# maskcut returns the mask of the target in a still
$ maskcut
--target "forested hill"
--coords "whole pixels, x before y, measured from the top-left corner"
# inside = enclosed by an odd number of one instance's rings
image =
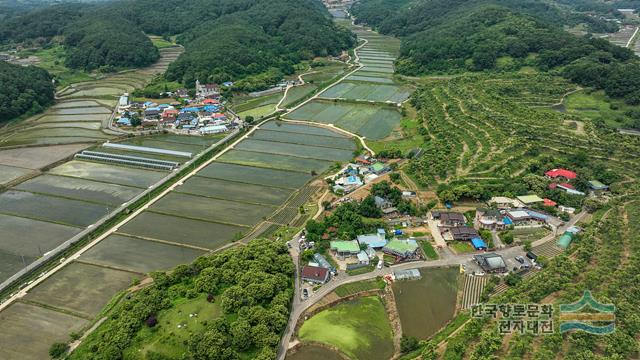
[[[363,0],[352,7],[352,12],[360,22],[368,23],[383,32],[400,36],[403,40],[400,57],[396,64],[398,72],[410,75],[456,73],[467,71],[507,71],[516,70],[524,66],[531,66],[543,71],[554,70],[577,83],[605,90],[608,95],[624,99],[631,104],[640,104],[640,60],[629,50],[613,45],[606,40],[575,36],[565,31],[560,26],[566,22],[558,19],[563,12],[543,1],[537,0],[419,0],[415,1],[395,0],[397,7],[389,6],[386,0]]]
[[[178,42],[185,46],[186,51],[168,71],[168,77],[190,85],[196,80],[217,82],[247,78],[245,82],[247,89],[258,88],[292,70],[294,64],[304,59],[338,53],[354,44],[355,40],[351,33],[336,26],[319,0],[196,0],[190,1],[166,0],[123,0],[99,4],[73,4],[50,7],[16,17],[0,23],[0,43],[15,42],[28,42],[40,45],[61,40],[67,48],[67,65],[74,68],[96,69],[101,68],[139,67],[153,62],[157,57],[157,52],[145,35],[178,36]]]
[[[54,88],[49,75],[46,71],[35,67],[24,67],[0,61],[0,103],[0,123],[20,115],[28,112],[35,113],[40,111],[52,103],[54,98]]]

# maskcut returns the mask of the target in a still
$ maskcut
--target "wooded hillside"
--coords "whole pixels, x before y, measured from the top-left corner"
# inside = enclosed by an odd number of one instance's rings
[[[14,65],[0,61],[0,97],[0,123],[28,112],[35,113],[42,111],[43,108],[49,105],[53,102],[54,94],[54,87],[51,81],[51,77],[46,71],[33,66],[25,67]]]

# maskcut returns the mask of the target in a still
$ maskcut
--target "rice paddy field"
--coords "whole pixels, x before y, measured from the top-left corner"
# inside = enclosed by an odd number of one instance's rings
[[[32,174],[35,172],[33,170],[10,166],[0,164],[0,185],[3,185],[15,180],[23,177],[30,174]]]
[[[146,188],[160,180],[168,174],[165,172],[132,168],[120,167],[111,165],[84,161],[73,160],[57,167],[51,170],[50,173],[55,175],[79,178],[109,183],[133,187]]]
[[[314,100],[286,115],[287,119],[316,122],[335,125],[346,130],[374,140],[384,139],[400,124],[401,114],[393,107],[385,105],[362,104],[347,102],[337,102],[318,100]]]
[[[426,339],[433,335],[447,323],[453,316],[455,312],[458,283],[458,267],[453,268],[447,268],[420,270],[422,278],[418,280],[395,281],[392,285],[396,302],[397,309],[399,313],[402,326],[403,334],[421,339]]]
[[[313,177],[310,174],[298,172],[265,168],[258,168],[237,164],[216,162],[208,166],[197,174],[201,176],[244,183],[291,189],[295,189],[302,186]]]
[[[321,98],[332,98],[356,100],[382,102],[387,102],[400,103],[407,99],[411,93],[410,89],[394,85],[382,84],[374,84],[367,82],[359,82],[355,81],[351,82],[344,81],[328,89],[321,94]]]
[[[391,326],[381,299],[377,296],[369,296],[341,303],[318,313],[305,321],[299,330],[298,337],[303,341],[313,341],[335,346],[352,359],[369,360],[385,360],[391,358],[394,352]]]
[[[264,167],[276,169],[302,172],[313,173],[321,173],[327,170],[334,162],[329,161],[293,156],[238,150],[235,149],[226,153],[218,159],[222,162],[235,163],[248,166],[259,167]]]

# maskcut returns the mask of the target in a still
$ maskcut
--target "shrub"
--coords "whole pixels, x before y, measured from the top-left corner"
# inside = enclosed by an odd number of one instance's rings
[[[69,347],[68,344],[64,343],[55,343],[51,345],[49,350],[49,354],[53,359],[57,359],[62,358],[63,355],[67,352]]]

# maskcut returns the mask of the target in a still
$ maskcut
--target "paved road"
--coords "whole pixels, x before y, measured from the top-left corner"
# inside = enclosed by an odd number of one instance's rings
[[[419,261],[404,263],[381,269],[377,269],[368,273],[353,276],[349,276],[344,273],[335,277],[304,301],[301,301],[301,295],[299,291],[299,279],[297,273],[295,277],[296,287],[289,323],[281,340],[278,356],[278,360],[283,360],[286,355],[288,345],[291,340],[295,326],[300,316],[310,307],[341,285],[374,278],[392,273],[396,271],[418,268],[431,268],[458,265],[462,265],[471,261],[472,254],[455,255],[446,249],[442,249],[440,259],[431,261]],[[523,246],[515,246],[494,251],[506,259],[525,254]],[[585,210],[575,216],[563,226],[558,229],[558,234],[562,233],[582,219],[586,214]],[[539,245],[545,242],[553,240],[556,235],[551,234],[533,243],[533,245]],[[298,270],[297,252],[294,261]]]

